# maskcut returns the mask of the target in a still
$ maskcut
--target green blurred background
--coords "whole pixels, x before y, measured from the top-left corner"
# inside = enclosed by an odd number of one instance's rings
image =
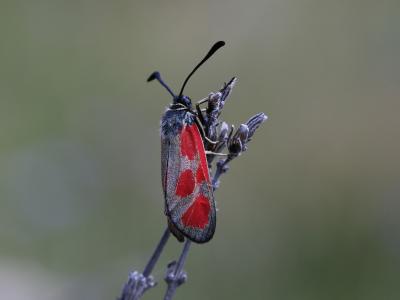
[[[210,243],[192,247],[185,269],[189,272],[189,281],[177,291],[176,299],[400,299],[400,62],[400,1],[329,1],[307,0],[187,1],[2,1],[0,7],[0,299],[116,299],[130,270],[142,270],[165,226],[160,179],[159,118],[171,99],[158,84],[144,81],[152,71],[158,70],[176,91],[188,73],[216,40],[228,42],[193,78],[185,93],[199,100],[235,75],[240,79],[224,110],[223,119],[239,125],[255,112],[264,111],[270,118],[256,134],[246,153],[233,162],[216,195],[219,209],[216,235]],[[179,256],[182,245],[171,239],[154,273],[160,284],[142,299],[160,299],[165,290],[163,279],[166,264]]]

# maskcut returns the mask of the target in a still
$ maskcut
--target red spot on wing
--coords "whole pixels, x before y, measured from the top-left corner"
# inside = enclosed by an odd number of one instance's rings
[[[182,221],[185,226],[195,227],[199,228],[204,229],[208,223],[208,218],[210,211],[210,204],[208,198],[201,194],[200,194],[182,216]]]
[[[196,174],[197,182],[199,183],[205,180],[208,182],[210,182],[208,167],[205,151],[203,142],[199,132],[197,128],[196,127],[197,133],[198,134],[194,136],[199,154],[200,162]]]
[[[196,182],[200,183],[205,180],[210,182],[207,161],[203,141],[200,134],[199,130],[195,124],[193,124],[184,127],[181,134],[181,153],[183,156],[187,156],[189,160],[194,160],[197,152],[200,161],[196,173]]]
[[[196,175],[200,174],[198,173],[201,172],[202,174],[203,180],[205,180],[210,183],[210,179],[209,174],[207,161],[205,153],[204,146],[200,140],[201,143],[199,148],[201,148],[199,154],[200,152],[200,163],[198,167],[197,173]],[[200,176],[199,179],[202,177],[199,175]],[[202,181],[197,181],[200,182]]]
[[[194,189],[195,185],[195,181],[193,172],[189,169],[187,169],[180,174],[177,184],[176,191],[176,195],[182,197],[186,197],[192,193]]]
[[[180,146],[181,154],[187,157],[190,161],[194,159],[197,152],[198,151],[196,145],[196,135],[200,135],[196,126],[196,125],[192,124],[194,125],[189,125],[184,127],[181,133],[180,139]]]
[[[199,165],[196,173],[196,183],[198,184],[204,181],[205,179],[205,177],[204,170],[203,170],[201,165]]]

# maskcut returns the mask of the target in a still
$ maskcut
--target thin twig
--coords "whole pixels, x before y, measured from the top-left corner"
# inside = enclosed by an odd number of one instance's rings
[[[186,239],[182,252],[177,263],[174,261],[168,265],[167,272],[166,271],[165,281],[167,282],[168,286],[166,293],[163,300],[171,300],[174,295],[177,288],[187,280],[187,273],[183,269],[190,247],[191,243],[190,239]]]
[[[227,157],[227,158],[219,160],[216,164],[216,170],[212,180],[212,185],[214,192],[219,186],[219,178],[222,174],[226,173],[229,168],[228,164],[233,158],[230,156]]]
[[[125,285],[122,292],[121,297],[117,300],[138,300],[143,294],[145,292],[156,285],[156,283],[151,273],[159,258],[170,236],[170,232],[167,226],[154,252],[146,266],[142,274],[136,271],[130,273],[128,281]]]
[[[168,240],[170,236],[170,232],[168,227],[167,226],[154,252],[144,270],[143,273],[144,276],[147,277],[150,275],[162,252],[164,247]]]

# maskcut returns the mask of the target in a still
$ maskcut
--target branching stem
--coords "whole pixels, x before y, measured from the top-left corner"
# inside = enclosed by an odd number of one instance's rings
[[[170,236],[170,232],[167,226],[154,252],[146,266],[142,274],[136,271],[130,273],[128,281],[124,286],[120,298],[117,300],[136,300],[140,299],[143,294],[149,289],[155,286],[156,283],[151,275],[151,273],[155,266]]]
[[[228,168],[228,163],[233,159],[229,154],[228,157],[224,159],[222,159],[216,163],[216,170],[214,175],[212,179],[212,186],[214,191],[218,188],[219,184],[219,177],[227,171],[229,167]]]
[[[191,242],[190,240],[186,239],[183,249],[179,258],[178,262],[172,262],[168,267],[167,273],[165,279],[168,285],[168,287],[165,295],[164,300],[171,300],[173,297],[177,288],[186,281],[187,275],[183,268],[190,248]]]

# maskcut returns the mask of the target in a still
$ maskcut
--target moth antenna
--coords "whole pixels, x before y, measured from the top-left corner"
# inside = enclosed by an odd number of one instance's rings
[[[180,92],[178,98],[182,96],[183,92],[184,89],[187,83],[190,78],[200,66],[212,56],[217,50],[225,45],[225,42],[223,41],[219,41],[214,44],[206,55],[196,66],[189,75],[188,75],[183,84]]]
[[[163,80],[161,77],[160,73],[157,71],[155,71],[148,77],[147,82],[153,81],[154,79],[158,80],[161,85],[171,94],[173,98],[176,98],[175,94],[173,92],[169,87]]]

